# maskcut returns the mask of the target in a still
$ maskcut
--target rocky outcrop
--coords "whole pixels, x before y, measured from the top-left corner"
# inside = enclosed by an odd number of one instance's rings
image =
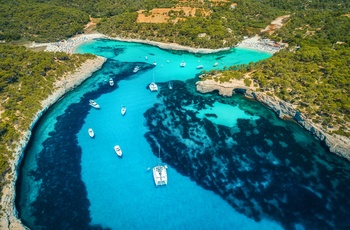
[[[202,93],[206,93],[216,91],[218,91],[219,95],[225,96],[229,96],[228,97],[233,95],[235,89],[241,89],[245,92],[248,88],[244,83],[243,81],[236,80],[232,80],[229,82],[220,83],[212,79],[207,79],[209,80],[202,81],[198,81],[196,84],[197,91],[201,92]]]
[[[226,83],[220,83],[212,79],[200,81],[196,83],[196,88],[198,92],[205,93],[216,91],[218,91],[219,95],[226,96],[232,96],[237,89],[244,89],[244,95],[247,97],[252,98],[266,105],[271,109],[276,112],[278,116],[282,119],[289,118],[294,120],[312,134],[316,137],[328,147],[330,151],[340,156],[350,160],[350,139],[346,137],[337,135],[332,135],[327,132],[324,128],[319,125],[315,124],[309,119],[304,115],[299,112],[293,105],[282,100],[274,96],[270,96],[265,93],[255,91],[252,89],[245,86],[243,80],[241,81],[235,80],[234,82]]]

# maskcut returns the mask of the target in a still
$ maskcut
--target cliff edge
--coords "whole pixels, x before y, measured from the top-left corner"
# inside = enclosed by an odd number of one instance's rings
[[[251,88],[246,86],[242,80],[232,80],[231,82],[227,82],[221,83],[211,79],[204,80],[196,82],[196,88],[198,92],[205,93],[216,91],[218,91],[219,95],[226,96],[228,97],[233,95],[236,90],[242,91],[246,97],[254,99],[266,105],[276,113],[282,119],[286,118],[290,118],[294,120],[304,128],[316,137],[328,147],[331,152],[343,157],[348,160],[350,160],[350,139],[346,137],[338,135],[332,134],[334,135],[329,134],[324,128],[319,125],[314,124],[312,121],[298,111],[293,105],[282,100],[274,96],[270,96],[265,93],[261,92],[257,92],[255,88]]]

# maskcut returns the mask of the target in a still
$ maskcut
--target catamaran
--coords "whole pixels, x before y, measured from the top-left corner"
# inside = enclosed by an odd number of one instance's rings
[[[158,87],[156,83],[155,84],[154,76],[154,72],[153,74],[153,80],[149,85],[149,89],[153,92],[154,91],[158,91]]]
[[[153,175],[154,181],[156,186],[167,185],[168,180],[167,175],[167,166],[160,165],[160,146],[159,149],[159,164],[157,166],[153,167]]]

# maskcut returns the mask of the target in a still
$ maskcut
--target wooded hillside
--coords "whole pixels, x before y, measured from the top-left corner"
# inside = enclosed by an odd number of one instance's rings
[[[0,16],[0,41],[14,44],[31,41],[42,42],[55,42],[84,32],[84,27],[91,17],[100,19],[96,30],[111,36],[146,39],[164,42],[173,42],[183,45],[205,48],[219,48],[233,46],[245,36],[258,35],[276,16],[291,15],[284,27],[271,34],[261,32],[260,36],[289,44],[289,48],[264,61],[246,66],[234,67],[226,67],[221,81],[228,81],[232,78],[241,78],[245,73],[250,73],[251,78],[246,80],[247,85],[252,82],[261,90],[277,96],[297,106],[299,110],[334,133],[350,136],[350,94],[350,46],[350,0],[295,0],[291,1],[269,0],[203,1],[195,0],[189,1],[161,0],[124,0],[116,1],[94,0],[0,0],[1,7]],[[0,95],[1,101],[0,146],[0,177],[9,169],[7,161],[11,157],[12,151],[22,133],[27,130],[35,112],[40,109],[40,102],[52,92],[52,84],[58,76],[71,71],[89,56],[75,55],[71,56],[63,53],[34,52],[18,46],[0,45]],[[140,13],[149,17],[156,17],[152,10],[158,8],[168,8],[166,18],[170,21],[159,23],[137,22]],[[196,8],[195,14],[186,14],[181,7]]]

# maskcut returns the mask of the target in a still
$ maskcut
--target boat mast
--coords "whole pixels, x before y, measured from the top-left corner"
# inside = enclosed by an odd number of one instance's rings
[[[158,159],[159,159],[158,165],[160,166],[161,161],[160,154],[160,144],[159,147],[159,155]]]

